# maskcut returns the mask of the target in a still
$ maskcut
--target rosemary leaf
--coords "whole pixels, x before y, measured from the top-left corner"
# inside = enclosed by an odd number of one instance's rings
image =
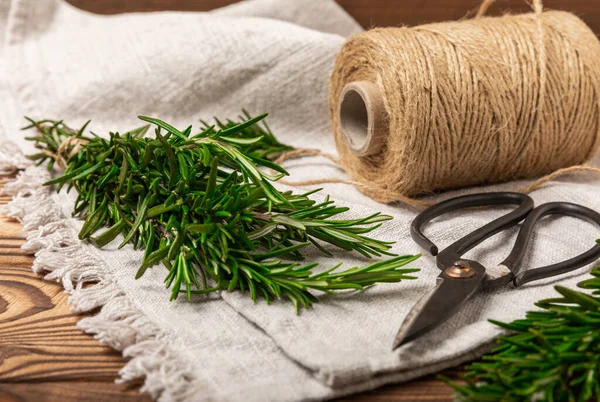
[[[76,189],[78,193],[73,214],[86,221],[79,236],[102,248],[122,234],[121,248],[128,244],[145,249],[143,261],[136,275],[137,279],[156,264],[162,263],[168,270],[164,281],[173,301],[182,291],[187,298],[222,290],[248,290],[253,301],[261,294],[267,302],[283,297],[290,299],[297,308],[310,306],[318,299],[310,292],[319,291],[333,295],[344,289],[360,290],[379,282],[396,282],[414,278],[411,274],[418,270],[403,267],[419,256],[395,256],[391,251],[392,243],[372,238],[368,235],[390,217],[380,213],[357,219],[339,218],[348,208],[336,206],[328,197],[319,203],[308,197],[318,190],[300,194],[278,191],[271,183],[288,173],[272,160],[292,148],[278,142],[264,121],[265,115],[253,117],[244,112],[240,122],[216,120],[216,125],[203,124],[198,133],[193,134],[191,126],[182,131],[159,119],[141,116],[141,120],[150,124],[124,133],[112,132],[107,139],[95,135],[83,136],[88,123],[78,130],[71,129],[61,121],[28,119],[38,135],[30,138],[41,152],[29,156],[38,163],[47,162],[50,170],[55,161],[66,161],[64,173],[46,184]],[[343,250],[354,251],[368,257],[386,255],[393,258],[338,272],[334,269],[313,274],[316,263],[299,265],[304,248],[314,246],[328,255],[327,243]],[[268,168],[279,173],[274,177],[267,173]],[[71,146],[73,137],[78,141],[78,148]],[[154,136],[145,136],[154,125]]]
[[[554,287],[562,297],[542,300],[535,304],[544,310],[528,312],[525,319],[517,320],[511,323],[491,322],[515,333],[501,337],[497,340],[499,346],[490,354],[483,357],[481,361],[469,365],[462,377],[464,385],[451,381],[447,378],[439,376],[455,389],[459,400],[472,401],[577,401],[600,400],[600,266],[591,271],[592,278],[577,284],[581,289],[593,289],[592,295],[560,286]]]

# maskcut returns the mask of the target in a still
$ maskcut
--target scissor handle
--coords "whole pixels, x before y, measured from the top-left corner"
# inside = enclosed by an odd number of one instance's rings
[[[562,262],[538,268],[530,269],[520,273],[522,261],[529,243],[531,239],[534,228],[540,219],[548,215],[556,214],[569,216],[585,220],[595,224],[600,228],[600,214],[597,212],[586,207],[576,204],[564,202],[551,202],[536,207],[526,218],[519,232],[514,246],[510,254],[501,264],[509,268],[514,275],[513,284],[517,286],[533,281],[566,273],[591,263],[600,258],[600,244],[597,244],[586,252]]]
[[[411,236],[415,242],[435,256],[437,255],[437,267],[443,269],[451,265],[465,253],[486,239],[520,222],[533,208],[534,203],[531,197],[524,194],[509,192],[489,192],[462,196],[443,201],[428,208],[422,212],[411,222]],[[422,233],[423,228],[433,219],[446,213],[465,208],[491,206],[493,205],[519,205],[516,209],[494,220],[461,238],[443,250],[438,254],[438,247]]]

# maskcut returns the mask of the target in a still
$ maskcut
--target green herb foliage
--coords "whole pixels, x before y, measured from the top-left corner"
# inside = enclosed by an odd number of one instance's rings
[[[517,334],[498,338],[500,346],[489,355],[483,357],[483,361],[474,363],[467,367],[467,373],[463,376],[466,386],[444,379],[457,390],[459,399],[473,401],[577,401],[600,400],[600,267],[591,270],[592,278],[577,284],[580,288],[593,290],[592,294],[577,291],[560,286],[555,287],[560,297],[538,301],[536,305],[544,310],[528,312],[526,318],[509,323],[492,322]]]
[[[120,247],[130,244],[144,250],[144,258],[135,278],[141,277],[147,269],[161,262],[167,268],[165,283],[174,300],[183,290],[189,299],[194,294],[204,294],[224,289],[248,291],[253,301],[260,294],[268,301],[287,296],[298,308],[309,306],[318,299],[309,290],[316,290],[331,294],[344,289],[361,289],[377,282],[397,282],[404,279],[414,279],[409,274],[419,270],[402,268],[418,256],[395,256],[389,252],[392,243],[371,238],[366,235],[391,217],[378,213],[358,219],[338,219],[348,208],[336,206],[328,197],[319,203],[308,197],[317,190],[301,194],[279,191],[271,184],[288,173],[271,160],[291,148],[278,142],[267,126],[258,124],[266,115],[251,118],[246,115],[242,122],[217,122],[217,126],[204,124],[200,132],[193,134],[191,126],[181,131],[158,119],[140,116],[141,120],[150,124],[123,134],[111,133],[109,139],[84,134],[85,126],[78,130],[71,129],[60,121],[32,121],[28,128],[37,128],[38,134],[30,138],[41,152],[29,157],[52,168],[55,160],[66,160],[65,173],[45,184],[76,189],[78,195],[73,214],[85,220],[79,236],[102,248],[121,234],[123,238]],[[301,265],[302,249],[312,244],[329,256],[326,242],[346,251],[355,251],[367,257],[389,255],[393,258],[339,272],[334,269],[313,275],[316,263]],[[155,126],[154,137],[145,136],[151,125]]]

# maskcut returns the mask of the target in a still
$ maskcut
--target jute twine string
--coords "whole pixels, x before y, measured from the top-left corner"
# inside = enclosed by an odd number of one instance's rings
[[[380,202],[398,201],[415,206],[424,206],[428,203],[413,197],[441,190],[543,176],[520,191],[530,192],[561,175],[584,171],[600,172],[599,168],[581,164],[592,158],[600,143],[600,76],[596,71],[600,61],[600,43],[588,27],[574,15],[566,12],[543,12],[541,0],[532,1],[533,13],[498,17],[482,17],[494,0],[484,0],[475,19],[426,25],[413,28],[394,28],[376,29],[353,36],[344,45],[337,59],[331,79],[330,108],[339,159],[316,150],[296,150],[281,156],[277,162],[300,156],[324,156],[341,165],[352,179],[325,179],[286,183],[294,185],[310,185],[326,183],[345,183],[355,185],[362,192]],[[348,147],[342,134],[337,107],[343,87],[355,81],[368,81],[376,84],[382,94],[389,128],[385,144],[377,155],[357,156]]]
[[[72,156],[81,150],[84,145],[88,143],[88,141],[82,138],[73,136],[69,137],[60,144],[55,153],[46,150],[42,150],[41,152],[55,160],[56,163],[60,168],[65,169],[67,165],[67,160]],[[70,145],[73,147],[69,150]]]
[[[347,184],[355,186],[360,190],[364,192],[372,190],[369,185],[358,181],[331,177],[333,178],[329,178],[299,181],[289,181],[282,178],[277,182],[293,186],[302,186],[326,184]],[[303,148],[282,153],[274,162],[281,165],[286,160],[304,157],[319,156],[330,160],[340,166],[340,160],[333,155],[316,149]],[[425,207],[430,205],[431,203],[419,199],[408,197],[398,193],[391,192],[384,190],[382,195],[415,207]]]

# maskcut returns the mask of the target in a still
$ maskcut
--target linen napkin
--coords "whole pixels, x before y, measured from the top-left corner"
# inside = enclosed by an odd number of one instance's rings
[[[481,292],[440,328],[392,353],[391,346],[396,331],[415,301],[433,285],[439,272],[429,255],[412,264],[422,268],[417,281],[377,285],[361,293],[351,291],[336,297],[323,297],[321,303],[297,316],[290,302],[253,303],[246,294],[235,292],[170,303],[163,285],[164,270],[157,266],[139,280],[133,279],[143,254],[130,248],[117,250],[118,239],[100,251],[76,238],[81,222],[70,217],[74,195],[54,195],[41,185],[50,175],[44,169],[30,166],[14,144],[27,153],[32,148],[19,130],[24,116],[61,119],[75,127],[92,118],[91,129],[98,134],[140,126],[137,115],[157,116],[180,128],[214,116],[225,118],[237,115],[243,107],[255,114],[269,112],[269,124],[281,142],[336,153],[329,125],[327,98],[328,80],[336,54],[347,36],[361,29],[333,0],[251,0],[208,13],[170,12],[100,16],[78,10],[61,0],[0,0],[0,97],[0,172],[29,167],[5,190],[15,198],[2,212],[22,221],[29,238],[25,248],[37,250],[34,270],[47,273],[47,279],[62,281],[78,312],[103,307],[98,315],[80,320],[80,327],[131,358],[121,373],[121,380],[145,377],[143,389],[161,401],[283,401],[320,400],[374,388],[386,383],[404,381],[474,359],[486,350],[500,330],[486,321],[490,318],[507,321],[521,317],[537,300],[554,295],[552,285],[575,286],[590,268],[514,289],[509,286]],[[527,266],[538,266],[568,258],[592,246],[599,233],[591,224],[568,218],[543,220],[534,238]],[[393,251],[404,254],[421,252],[409,237],[408,227],[416,212],[401,205],[379,205],[348,185],[330,184],[315,199],[330,193],[339,204],[350,206],[349,218],[382,211],[395,217],[375,233],[378,238],[397,241]],[[547,201],[574,201],[600,211],[596,177],[583,175],[555,181],[532,195],[537,204]],[[442,247],[507,211],[495,208],[436,220],[430,237]],[[515,235],[515,229],[495,236],[467,255],[486,264],[499,263],[508,252]],[[333,163],[318,159],[292,161],[287,166],[295,179],[345,176]],[[366,264],[365,258],[340,251],[333,260],[315,252],[309,255],[327,268],[342,260],[348,266]],[[444,194],[441,198],[472,192],[516,189],[524,183],[511,183]],[[87,282],[98,283],[92,287],[82,287]]]

